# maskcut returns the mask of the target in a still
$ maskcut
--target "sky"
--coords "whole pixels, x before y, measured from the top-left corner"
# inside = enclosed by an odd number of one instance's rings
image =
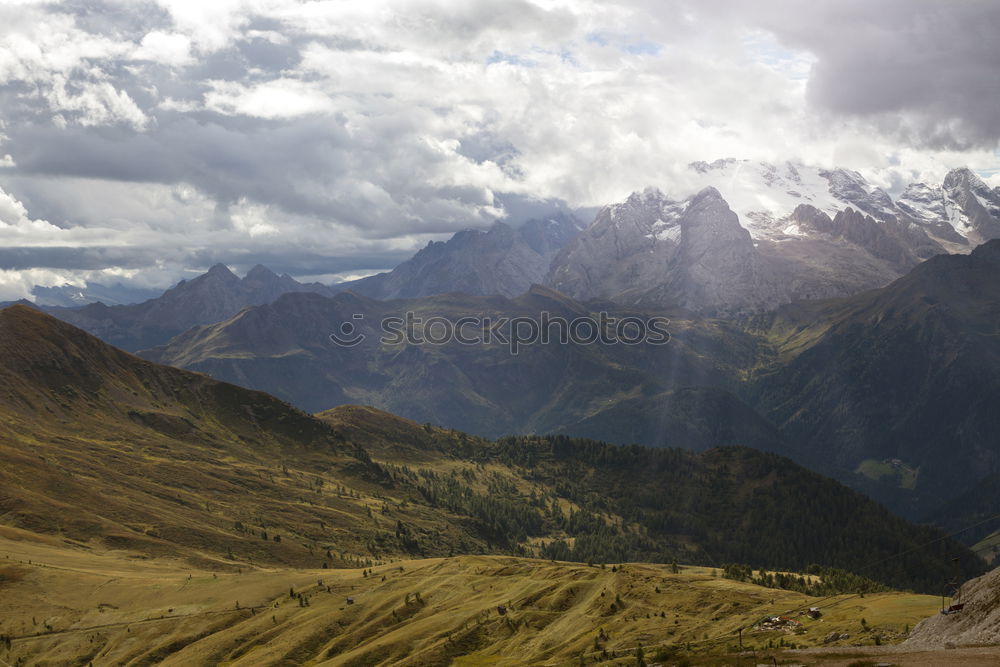
[[[131,280],[140,285],[164,287],[221,261],[239,270],[260,263],[301,278],[341,279],[393,267],[431,240],[503,219],[516,223],[558,209],[605,205],[652,184],[675,196],[688,162],[730,157],[854,169],[893,192],[916,180],[938,183],[951,167],[969,166],[1000,187],[1000,3],[993,0],[811,0],[635,0],[353,1],[201,0],[39,2],[0,0],[0,301],[28,295],[33,285]]]

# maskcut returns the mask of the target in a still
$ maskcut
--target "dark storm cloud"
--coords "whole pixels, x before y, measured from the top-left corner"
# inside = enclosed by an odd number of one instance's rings
[[[817,59],[808,78],[808,98],[815,106],[836,114],[870,119],[878,128],[908,143],[936,148],[966,149],[975,146],[994,147],[1000,139],[1000,20],[1000,3],[995,0],[882,0],[822,0],[805,4],[786,0],[761,6],[755,3],[724,4],[741,19],[773,32],[784,44],[812,52]]]
[[[294,252],[287,248],[219,248],[187,250],[131,246],[127,248],[108,247],[92,248],[66,247],[17,248],[0,248],[0,267],[10,270],[22,270],[36,268],[50,268],[77,271],[94,271],[114,267],[126,269],[142,269],[164,260],[172,260],[193,268],[205,268],[221,263],[249,268],[261,263],[276,272],[297,275],[333,274],[356,271],[365,272],[380,270],[394,266],[409,258],[412,253],[405,251],[365,252],[342,255],[312,252],[299,249]]]
[[[369,175],[382,173],[385,178],[405,180],[407,173],[385,173],[397,150],[396,164],[401,166],[416,158],[403,146],[387,147],[385,155],[359,152],[337,117],[317,116],[278,121],[223,116],[207,112],[193,115],[160,113],[156,123],[142,133],[123,127],[89,128],[72,126],[62,130],[31,124],[8,128],[8,149],[18,155],[18,173],[57,177],[64,176],[169,184],[191,183],[226,207],[242,198],[278,206],[289,213],[319,217],[354,226],[373,238],[417,232],[445,232],[456,228],[455,222],[431,218],[421,221],[394,217],[369,202],[338,190],[337,182],[359,170]],[[438,199],[484,205],[481,188],[469,186],[428,186],[417,182],[399,183],[401,189],[405,187],[431,201]],[[386,129],[385,140],[391,140],[391,127]]]
[[[20,270],[36,268],[58,268],[70,270],[99,270],[114,266],[128,269],[145,267],[156,261],[158,255],[150,249],[128,248],[30,247],[20,248],[0,248],[0,268],[8,270]]]
[[[207,113],[200,119],[183,115],[163,114],[156,126],[145,132],[137,132],[124,128],[88,128],[72,127],[62,130],[32,125],[10,129],[9,147],[17,153],[19,172],[50,176],[72,176],[113,180],[172,184],[189,181],[222,203],[231,203],[242,197],[279,204],[289,211],[333,215],[345,213],[336,201],[325,200],[320,193],[302,192],[298,185],[325,173],[335,174],[346,170],[345,151],[348,145],[342,127],[332,118],[311,118],[288,124],[242,118],[223,118]]]

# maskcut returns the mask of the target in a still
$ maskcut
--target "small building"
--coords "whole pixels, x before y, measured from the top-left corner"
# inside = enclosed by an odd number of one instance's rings
[[[769,631],[780,630],[787,632],[791,632],[802,625],[799,621],[787,616],[774,616],[766,619],[754,626],[755,630]]]

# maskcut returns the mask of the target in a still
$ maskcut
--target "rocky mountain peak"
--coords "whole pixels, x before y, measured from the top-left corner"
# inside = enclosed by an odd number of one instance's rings
[[[705,161],[696,161],[688,164],[688,168],[698,173],[705,174],[715,170],[720,170],[737,165],[741,162],[735,158],[718,159],[710,163]]]
[[[943,187],[946,214],[949,222],[959,234],[975,244],[1000,237],[1000,190],[989,188],[976,173],[966,167],[949,171],[944,180]]]
[[[923,182],[915,182],[908,185],[900,196],[898,201],[911,200],[923,202],[930,202],[940,197],[941,189],[940,187],[931,186]]]
[[[266,284],[278,281],[280,278],[277,274],[270,269],[260,264],[258,264],[249,271],[244,278],[244,281],[258,282]]]
[[[716,188],[707,186],[690,199],[686,210],[678,221],[682,231],[682,244],[688,248],[699,248],[699,253],[711,251],[716,244],[733,241],[742,242],[752,250],[752,241],[749,232],[740,225],[739,218]]]
[[[706,200],[713,200],[724,204],[728,210],[729,205],[716,187],[712,186],[707,186],[699,191],[695,196],[690,199],[690,207],[702,206]]]
[[[228,266],[223,263],[217,263],[210,268],[202,277],[209,277],[217,279],[226,279],[224,280],[234,279],[238,280],[238,277],[230,270]]]
[[[949,171],[944,178],[943,186],[947,189],[951,189],[959,187],[966,188],[971,190],[988,191],[988,187],[977,174],[967,167],[960,167]]]
[[[790,219],[799,222],[804,222],[821,217],[829,218],[829,216],[824,212],[809,204],[799,204],[791,214]]]
[[[839,200],[850,204],[868,214],[884,218],[895,214],[895,205],[889,195],[881,188],[871,185],[859,172],[845,169],[837,169],[830,171],[820,171],[821,175],[828,180],[830,193]]]
[[[648,234],[653,226],[660,222],[669,222],[678,217],[688,202],[678,202],[669,198],[660,189],[653,187],[648,187],[641,191],[634,192],[628,196],[624,202],[608,205],[599,212],[591,228],[610,224],[615,227],[630,226],[642,231],[642,234]]]
[[[457,232],[447,241],[430,243],[413,257],[389,272],[372,276],[340,286],[377,299],[409,298],[456,292],[475,295],[499,294],[512,297],[523,293],[533,283],[542,283],[554,255],[579,233],[581,225],[573,216],[557,211],[551,216],[515,226],[505,221],[496,221],[487,230],[471,228]]]
[[[717,187],[705,187],[687,200],[673,201],[655,187],[631,194],[623,203],[609,205],[600,211],[594,223],[556,258],[547,280],[549,284],[575,298],[618,298],[630,302],[681,305],[697,312],[716,313],[741,310],[758,279],[757,261],[752,238]]]

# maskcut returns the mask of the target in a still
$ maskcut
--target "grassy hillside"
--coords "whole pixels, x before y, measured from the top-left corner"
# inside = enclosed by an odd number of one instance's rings
[[[279,564],[314,567],[347,565],[402,551],[393,533],[399,520],[436,549],[482,550],[485,544],[451,515],[406,504],[413,494],[402,488],[389,501],[385,489],[395,487],[383,469],[369,461],[367,453],[323,423],[270,396],[215,381],[207,377],[149,363],[108,346],[78,330],[29,308],[0,310],[0,516],[2,523],[79,542],[131,549],[152,555],[182,555],[196,563],[210,560],[214,567],[233,569],[250,564]]]
[[[616,568],[491,556],[475,556],[397,561],[370,569],[310,570],[257,569],[228,573],[205,571],[172,559],[138,560],[117,552],[74,547],[7,528],[0,533],[0,586],[5,602],[0,611],[0,658],[9,664],[249,665],[554,665],[604,664],[634,664],[640,645],[647,659],[717,664],[720,656],[738,647],[737,629],[744,627],[743,644],[764,656],[784,646],[820,646],[834,632],[836,645],[895,643],[919,620],[936,611],[936,597],[894,593],[819,599],[719,578],[703,568],[632,564]],[[752,629],[759,619],[791,611],[802,625],[777,630]],[[824,618],[812,621],[800,611],[815,604],[823,605]]]

